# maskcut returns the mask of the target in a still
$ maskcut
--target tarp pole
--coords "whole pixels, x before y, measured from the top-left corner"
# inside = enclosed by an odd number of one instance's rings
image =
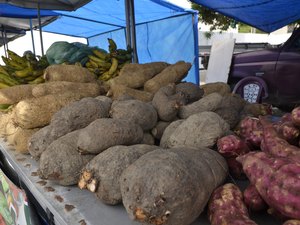
[[[200,85],[200,77],[201,75],[199,69],[200,69],[199,62],[199,47],[198,24],[198,14],[193,14],[192,18],[193,24],[194,43],[194,51],[195,59],[194,57],[195,74],[195,80],[196,84]]]
[[[30,19],[30,29],[32,42],[32,46],[34,55],[36,55],[35,49],[35,45],[33,33],[32,19]]]
[[[42,56],[44,56],[43,40],[42,33],[41,17],[40,12],[40,4],[38,1],[38,18],[39,30],[40,36],[41,50]]]
[[[130,19],[129,0],[125,0],[125,8],[126,24],[126,32],[125,37],[126,35],[126,41],[127,49],[131,48],[131,38]]]
[[[134,4],[134,0],[129,0],[130,4],[130,8],[129,6],[130,12],[130,16],[131,38],[131,44],[133,52],[133,61],[134,63],[138,63],[138,58],[136,46],[136,33],[135,15]]]
[[[6,44],[4,33],[4,29],[2,26],[1,32],[3,43],[5,57],[7,57]]]
[[[8,52],[8,46],[7,35],[5,27],[4,30],[4,50],[6,45],[6,51],[5,49],[6,53],[6,57],[8,57],[7,50]]]

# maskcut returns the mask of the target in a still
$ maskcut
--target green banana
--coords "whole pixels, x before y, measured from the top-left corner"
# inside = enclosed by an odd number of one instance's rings
[[[26,59],[20,56],[14,52],[10,50],[7,50],[8,56],[11,60],[24,67],[26,66]]]
[[[35,84],[44,83],[44,81],[45,81],[43,76],[41,76],[37,77],[37,78],[33,80],[28,82],[30,84]]]
[[[111,66],[108,71],[109,76],[110,75],[113,75],[117,69],[118,67],[118,59],[114,58],[112,58],[111,61],[112,61]]]
[[[9,75],[8,71],[5,69],[5,66],[0,65],[0,73],[5,73],[3,74]]]
[[[7,84],[7,85],[12,86],[20,84],[20,82],[12,77],[8,75],[1,73],[0,74],[0,82]]]
[[[14,75],[20,78],[29,77],[27,76],[32,76],[33,74],[33,69],[29,67],[25,67],[27,68],[20,70],[16,70],[14,73]]]
[[[1,83],[0,81],[0,89],[1,89],[5,88],[10,87],[10,86],[4,83]]]
[[[11,68],[15,70],[19,70],[24,69],[24,66],[21,65],[10,59],[3,56],[2,55],[2,59],[4,63],[5,63],[8,68],[10,67]]]
[[[117,49],[117,45],[114,41],[113,39],[109,38],[108,39],[109,47],[109,51],[110,53],[114,53]]]
[[[94,55],[95,55],[99,58],[105,60],[108,54],[102,51],[95,49],[92,51]]]

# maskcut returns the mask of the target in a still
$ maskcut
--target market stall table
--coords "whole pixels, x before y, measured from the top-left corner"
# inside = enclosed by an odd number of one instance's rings
[[[50,181],[40,179],[37,174],[38,168],[38,162],[31,158],[31,156],[18,153],[2,139],[0,139],[0,148],[5,160],[4,164],[11,166],[11,169],[17,174],[19,179],[25,184],[27,188],[38,202],[45,212],[48,212],[48,216],[52,217],[56,225],[86,224],[91,225],[137,225],[141,223],[131,221],[127,214],[125,209],[122,205],[114,206],[105,205],[90,192],[86,190],[81,190],[76,186],[68,186],[68,187],[57,185]],[[265,214],[256,214],[254,220],[260,225],[278,225],[282,223]],[[191,225],[210,225],[206,217],[206,213],[204,213]]]

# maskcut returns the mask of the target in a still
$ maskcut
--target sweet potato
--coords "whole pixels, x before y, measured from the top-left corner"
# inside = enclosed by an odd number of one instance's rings
[[[247,116],[241,120],[238,126],[237,125],[236,133],[245,140],[248,145],[253,149],[259,149],[260,147],[263,136],[263,129],[259,119],[255,117]]]
[[[300,220],[294,220],[296,219],[292,220],[288,220],[283,223],[283,225],[300,225]]]
[[[228,183],[221,186],[214,190],[209,201],[208,206],[208,215],[211,225],[219,225],[224,224],[237,225],[257,225],[254,221],[250,219],[247,208],[243,201],[243,195],[239,187],[231,183]]]
[[[130,218],[138,221],[143,224],[166,225],[187,225],[192,223],[201,213],[204,209],[213,190],[223,182],[227,174],[227,166],[225,160],[215,151],[205,148],[196,149],[184,148],[179,148],[175,149],[170,149],[166,150],[162,149],[152,151],[142,156],[125,169],[122,174],[120,180],[121,192],[124,205]]]
[[[222,137],[217,140],[217,149],[220,154],[226,158],[232,157],[236,157],[240,155],[243,155],[249,152],[250,150],[246,143],[240,138],[238,136],[234,135],[228,135]]]
[[[191,82],[182,82],[176,85],[176,93],[182,93],[185,95],[187,102],[187,103],[191,103],[197,101],[201,98],[202,98],[204,94],[204,90],[200,88],[200,86]]]
[[[177,83],[181,81],[188,73],[188,72],[192,65],[189,63],[182,61],[178,61],[177,63],[173,64],[170,65],[163,70],[158,74],[144,84],[144,90],[151,93],[155,93],[162,87],[167,85],[171,83]]]
[[[114,100],[119,98],[120,96],[124,95],[128,95],[134,98],[135,99],[140,100],[146,102],[151,102],[153,98],[153,93],[148,92],[146,91],[130,88],[123,85],[116,84],[113,84],[110,86],[110,90],[108,91],[107,96],[112,97]]]
[[[225,159],[227,160],[226,161],[228,166],[229,173],[232,178],[239,180],[243,180],[247,179],[247,178],[243,170],[242,165],[241,163],[236,160],[236,157],[229,157]]]
[[[22,85],[16,85],[8,88],[0,89],[0,104],[15,104],[22,100],[35,97],[32,94],[32,89],[37,85],[31,84],[26,84]]]
[[[193,115],[189,117],[180,124],[169,137],[166,143],[168,148],[181,146],[190,147],[212,147],[217,143],[217,139],[224,135],[230,128],[229,126],[220,116],[213,112],[204,112],[198,113]]]
[[[107,204],[114,205],[121,203],[122,199],[121,195],[119,179],[124,169],[125,169],[136,160],[144,154],[151,151],[159,148],[158,146],[139,144],[137,145],[126,146],[120,145],[111,147],[94,157],[82,170],[80,178],[78,184],[81,189],[86,188],[90,191],[95,193],[97,197],[102,201]],[[93,184],[95,185],[88,185]]]
[[[67,92],[62,94],[56,94],[43,96],[38,98],[34,98],[20,101],[13,109],[14,118],[13,118],[16,123],[21,127],[29,129],[41,127],[45,126],[49,124],[54,113],[61,109],[63,107],[75,101],[79,100],[84,97],[88,97],[90,95],[87,93],[77,93]]]
[[[86,93],[86,96],[96,96],[107,93],[104,90],[99,84],[95,83],[80,83],[76,82],[58,81],[53,81],[55,82],[50,82],[39,84],[32,88],[32,95],[35,97],[39,97],[51,94],[55,94],[69,92],[82,93]]]
[[[157,111],[159,119],[165,121],[173,121],[177,116],[179,109],[182,105],[185,105],[186,101],[185,97],[182,92],[181,94],[180,92],[176,93],[176,87],[174,83],[168,85],[161,88],[155,93],[153,98],[152,100],[152,104]]]
[[[297,107],[293,109],[291,113],[292,121],[296,126],[300,126],[300,107]]]
[[[206,111],[215,111],[219,106],[222,100],[222,96],[220,94],[216,93],[212,93],[212,94],[206,96],[197,101],[187,105],[185,105],[179,108],[179,110],[178,114],[179,118],[185,119],[194,114]]]
[[[254,185],[250,184],[249,184],[243,192],[244,202],[247,207],[250,211],[261,211],[267,209],[267,205],[265,201],[262,198]]]
[[[243,169],[250,181],[256,188],[260,195],[267,204],[288,218],[300,219],[300,198],[298,194],[300,190],[298,175],[300,171],[300,164],[292,161],[287,158],[272,157],[263,152],[252,152],[238,157],[237,160],[242,163]]]
[[[142,129],[146,131],[151,129],[156,125],[157,121],[157,113],[155,109],[151,104],[143,102],[139,100],[125,100],[123,101],[114,101],[114,102],[111,107],[110,113],[110,117],[114,118],[115,119],[125,119],[131,122],[131,123],[135,123],[141,126]]]
[[[77,150],[77,140],[80,130],[76,130],[61,137],[51,143],[47,148],[41,155],[39,163],[39,174],[41,178],[52,180],[57,183],[61,185],[73,185],[77,183],[81,169],[95,156],[93,155],[81,155]]]
[[[148,63],[142,64],[132,63],[124,65],[120,71],[119,76],[118,76],[114,78],[109,81],[110,84],[118,84],[123,85],[127,87],[134,88],[140,88],[144,86],[145,82],[149,80],[159,73],[168,66],[169,66],[169,64],[164,62],[150,62],[152,63]]]
[[[279,136],[275,129],[273,125],[268,119],[264,117],[260,117],[260,121],[263,127],[263,137],[261,145],[261,150],[267,153],[277,157],[283,157],[296,162],[300,162],[300,148],[290,144],[285,140]]]
[[[75,82],[84,83],[95,82],[97,81],[96,76],[92,73],[86,68],[80,66],[74,65],[51,65],[46,68],[46,69],[44,73],[44,78],[46,82],[49,81],[64,81]]]
[[[143,136],[143,130],[139,125],[132,122],[124,119],[120,119],[102,118],[94,121],[82,130],[81,128],[78,138],[77,146],[80,152],[84,153],[88,153],[97,154],[101,152],[110,147],[117,145],[129,145],[138,144],[142,142]]]
[[[284,139],[291,144],[296,145],[298,145],[299,138],[300,136],[300,132],[299,128],[296,127],[292,121],[288,121],[282,122],[284,121],[279,121],[273,124],[278,134]]]

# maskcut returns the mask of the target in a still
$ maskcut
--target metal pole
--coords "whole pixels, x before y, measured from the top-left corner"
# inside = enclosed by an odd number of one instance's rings
[[[4,44],[5,42],[4,49],[6,44],[6,52],[7,54],[8,47],[8,43],[6,30],[4,27]]]
[[[3,43],[5,57],[7,57],[6,43],[4,42],[6,42],[5,39],[4,33],[4,29],[3,26],[1,32]]]
[[[138,63],[138,58],[136,46],[136,33],[135,15],[134,4],[134,0],[129,0],[130,4],[130,16],[131,38],[131,44],[133,52],[133,61],[134,63]]]
[[[40,12],[40,4],[38,1],[38,20],[39,28],[40,38],[41,48],[42,56],[44,56],[43,40],[42,33],[41,19]]]
[[[131,31],[130,26],[131,26],[130,23],[130,11],[129,6],[130,8],[129,0],[125,0],[125,7],[126,23],[126,31],[125,35],[126,37],[126,41],[127,49],[130,48],[131,48],[131,34],[130,29]]]
[[[32,20],[31,18],[30,21],[30,29],[31,33],[32,45],[34,55],[36,55],[35,49],[35,45],[33,33]]]

